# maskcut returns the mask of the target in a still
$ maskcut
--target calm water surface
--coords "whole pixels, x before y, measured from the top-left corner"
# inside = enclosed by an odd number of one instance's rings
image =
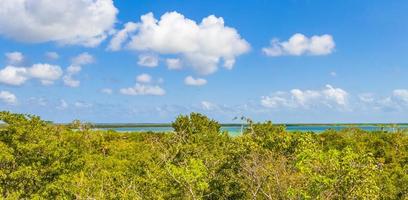
[[[390,131],[394,131],[397,129],[392,127],[381,128],[380,126],[368,125],[329,125],[292,125],[286,127],[286,130],[291,131],[314,132],[322,132],[329,129],[340,130],[353,127],[358,128],[369,131],[384,130]],[[153,127],[155,126],[150,127],[129,127],[107,128],[100,128],[103,130],[114,130],[120,132],[149,132],[147,131],[156,132],[168,132],[173,131],[172,127]],[[221,129],[230,133],[234,135],[241,133],[241,126],[222,126]],[[408,125],[398,125],[397,127],[401,129],[407,129]]]

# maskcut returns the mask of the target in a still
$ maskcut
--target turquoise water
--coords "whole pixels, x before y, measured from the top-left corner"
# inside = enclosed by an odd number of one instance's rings
[[[369,131],[373,131],[386,130],[391,132],[396,130],[396,128],[387,127],[382,129],[380,126],[368,125],[352,125],[354,126],[346,125],[296,125],[286,126],[286,130],[291,131],[314,132],[322,132],[329,129],[337,130],[341,130],[347,128],[352,128],[350,127],[358,128]],[[172,127],[157,127],[151,126],[153,127],[146,126],[148,127],[129,127],[107,128],[100,128],[103,130],[114,130],[120,132],[150,132],[148,131],[155,132],[168,132],[173,131]],[[221,130],[230,132],[232,134],[241,134],[241,126],[221,126]],[[408,125],[398,125],[397,127],[401,129],[407,129]]]

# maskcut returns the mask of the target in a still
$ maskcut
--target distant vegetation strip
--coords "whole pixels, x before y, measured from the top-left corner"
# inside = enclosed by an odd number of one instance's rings
[[[348,126],[352,127],[355,126],[363,126],[384,127],[403,127],[408,126],[408,123],[395,123],[397,124],[391,123],[330,123],[317,124],[309,123],[299,123],[295,124],[274,124],[277,125],[289,127],[298,126],[334,126],[332,127],[341,126],[339,127]],[[144,127],[170,127],[173,125],[170,123],[96,123],[91,125],[96,128],[126,128],[137,127],[135,128]],[[228,123],[226,124],[219,124],[223,127],[236,127],[247,126],[246,124]]]

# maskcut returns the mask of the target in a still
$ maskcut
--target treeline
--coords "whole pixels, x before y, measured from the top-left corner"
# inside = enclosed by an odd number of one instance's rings
[[[0,129],[0,199],[235,199],[408,199],[408,134],[402,130],[392,133],[382,131],[370,132],[357,129],[350,129],[339,131],[329,130],[321,134],[298,132],[287,132],[283,126],[276,126],[269,122],[261,123],[249,123],[242,136],[230,137],[227,132],[221,132],[219,123],[199,114],[178,117],[172,125],[175,131],[171,133],[119,133],[112,131],[94,131],[87,125],[75,123],[70,127],[52,125],[43,121],[39,117],[4,112],[0,112],[0,120],[8,124]]]

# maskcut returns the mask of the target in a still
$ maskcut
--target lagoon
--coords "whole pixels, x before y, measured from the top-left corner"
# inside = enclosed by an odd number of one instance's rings
[[[399,129],[408,129],[408,124],[280,124],[286,127],[286,130],[290,131],[311,132],[319,133],[330,129],[335,130],[340,130],[348,128],[357,128],[368,131],[386,131],[393,132]],[[107,127],[105,127],[102,124],[96,125],[96,129],[103,130],[113,130],[119,132],[170,132],[174,129],[168,124],[152,124],[148,125],[144,124],[135,124],[131,125],[129,124],[125,125],[117,124],[115,127],[115,124],[111,124]],[[232,125],[222,125],[221,128],[222,131],[226,131],[233,135],[239,135],[241,132],[242,126],[238,124]]]

